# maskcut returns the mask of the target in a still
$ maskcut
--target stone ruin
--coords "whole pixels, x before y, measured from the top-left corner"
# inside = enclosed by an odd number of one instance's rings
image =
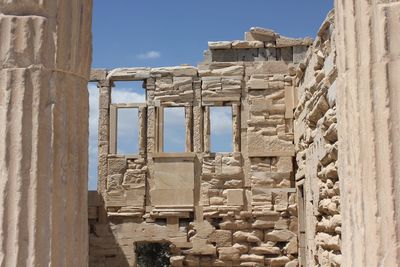
[[[91,230],[89,244],[90,266],[137,266],[137,246],[143,243],[169,243],[171,266],[298,266],[300,249],[300,260],[305,267],[307,260],[321,266],[340,266],[340,198],[336,163],[337,155],[336,106],[335,82],[337,75],[333,39],[333,12],[319,30],[317,39],[294,39],[281,36],[273,31],[260,28],[251,28],[243,41],[209,42],[204,61],[198,67],[184,66],[157,68],[122,68],[110,70],[92,69],[91,80],[97,82],[100,91],[99,146],[99,192],[89,192],[89,221]],[[138,109],[138,153],[134,155],[117,154],[117,122],[118,110],[127,108]],[[210,121],[210,110],[214,107],[229,107],[232,115],[232,152],[226,153],[211,150]],[[185,111],[185,150],[180,153],[164,152],[164,110],[173,107],[183,107]],[[146,94],[145,104],[111,103],[113,81],[142,81]],[[304,162],[306,157],[316,160]],[[306,239],[316,241],[306,244]],[[306,219],[304,214],[314,215]]]
[[[400,62],[400,4],[399,0],[335,1],[335,11],[330,12],[320,28],[315,39],[291,39],[266,29],[252,28],[242,41],[210,42],[204,61],[198,67],[184,66],[157,68],[125,68],[110,70],[90,70],[91,54],[90,24],[92,5],[91,0],[0,0],[0,120],[2,124],[0,131],[0,266],[144,266],[156,257],[158,265],[185,266],[400,266],[400,140],[400,95],[398,91]],[[100,93],[99,128],[99,175],[98,192],[87,192],[88,96],[86,85],[88,80],[97,82]],[[121,108],[137,110],[138,153],[131,155],[118,154],[118,112]],[[175,107],[184,108],[185,148],[181,153],[164,152],[166,110]],[[231,112],[232,151],[225,153],[212,150],[212,109],[223,106]],[[146,94],[146,103],[113,103],[110,98],[114,83],[120,81],[142,81]]]

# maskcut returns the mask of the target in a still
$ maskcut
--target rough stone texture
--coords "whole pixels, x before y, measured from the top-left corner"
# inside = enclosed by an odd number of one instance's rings
[[[135,247],[136,242],[171,242],[171,266],[283,266],[297,258],[297,209],[293,167],[294,146],[293,141],[294,75],[288,73],[288,66],[294,64],[283,60],[273,61],[241,62],[236,58],[230,62],[205,61],[196,68],[188,66],[157,68],[130,68],[92,71],[92,80],[98,80],[100,92],[99,149],[99,195],[91,194],[91,198],[96,198],[91,209],[90,266],[135,266]],[[143,130],[140,135],[144,140],[137,155],[115,155],[115,110],[126,105],[109,103],[113,82],[122,80],[143,80],[147,94],[146,105],[142,107],[141,124]],[[186,107],[186,151],[182,153],[163,153],[163,107]],[[233,151],[229,153],[210,152],[210,110],[214,106],[232,106]],[[226,55],[240,51],[245,57],[249,49],[265,49],[262,41],[215,42],[209,43],[211,53],[218,51]]]
[[[0,132],[0,224],[0,266],[86,266],[88,258],[87,213],[87,184],[88,104],[87,82],[89,78],[91,58],[91,15],[92,1],[59,1],[55,0],[33,1],[9,1],[0,1],[0,120],[2,124]]]
[[[400,114],[399,110],[400,96],[399,92],[400,46],[399,32],[400,28],[400,2],[396,0],[389,1],[376,0],[372,1],[336,1],[338,68],[339,77],[337,99],[339,143],[339,176],[341,177],[343,233],[343,266],[398,266],[400,259],[400,166],[399,162],[400,154],[399,136]]]
[[[399,113],[398,71],[400,67],[400,4],[399,0],[335,1],[336,18],[330,13],[318,32],[316,40],[287,38],[267,29],[251,28],[245,35],[245,40],[210,42],[204,61],[198,68],[187,66],[156,68],[125,68],[92,71],[90,80],[99,82],[100,97],[99,126],[99,193],[89,192],[88,210],[86,204],[87,142],[88,109],[86,85],[89,75],[91,1],[71,0],[0,0],[0,120],[3,126],[0,131],[1,182],[0,187],[0,266],[87,266],[87,217],[90,225],[90,266],[135,266],[135,242],[170,242],[172,266],[371,266],[396,266],[400,263],[399,158]],[[147,94],[147,104],[139,106],[139,153],[135,155],[116,155],[116,109],[130,105],[113,105],[110,100],[113,81],[144,81]],[[162,107],[185,106],[186,144],[184,154],[167,154],[162,151]],[[232,153],[210,153],[210,106],[232,106],[233,148]],[[294,177],[292,161],[294,156],[297,163]]]
[[[209,49],[205,54],[205,61],[210,62],[231,62],[242,61],[247,62],[262,61],[281,61],[287,64],[291,62],[298,63],[304,58],[305,53],[313,41],[311,38],[295,39],[281,36],[271,30],[255,27],[250,29],[250,31],[245,33],[245,40],[210,42],[208,44]],[[269,74],[268,72],[262,74]]]
[[[339,177],[337,170],[338,137],[337,133],[336,98],[336,81],[337,77],[334,21],[334,13],[331,11],[323,24],[312,47],[296,72],[296,87],[299,97],[298,104],[296,109],[294,126],[295,132],[296,158],[298,168],[296,174],[296,183],[299,195],[300,263],[304,266],[340,266],[341,256],[341,229]],[[326,257],[330,254],[335,255],[334,259]]]
[[[171,266],[397,266],[400,261],[399,196],[399,107],[398,78],[400,47],[399,31],[400,1],[336,1],[336,13],[330,12],[318,31],[316,40],[287,38],[267,29],[253,28],[245,34],[245,41],[210,42],[204,62],[197,67],[139,68],[92,71],[92,78],[99,81],[104,111],[100,113],[99,133],[102,140],[99,161],[99,195],[93,193],[89,199],[90,237],[90,266],[131,266],[135,264],[134,246],[136,242],[171,242]],[[109,139],[108,132],[113,133],[112,110],[116,108],[109,103],[112,80],[144,80],[147,92],[147,104],[142,110],[141,152],[133,158],[115,154],[115,141]],[[162,153],[162,134],[160,130],[161,107],[184,106],[186,113],[186,152],[179,154]],[[234,150],[230,153],[210,153],[210,110],[211,106],[232,106]],[[160,162],[166,163],[169,177],[160,174]],[[187,190],[181,190],[174,182],[178,181]],[[176,166],[177,162],[185,163],[182,168]],[[170,178],[172,187],[165,186]]]

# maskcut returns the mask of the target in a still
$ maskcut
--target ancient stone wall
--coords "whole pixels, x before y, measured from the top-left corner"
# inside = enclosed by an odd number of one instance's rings
[[[89,194],[90,234],[90,266],[136,266],[135,246],[142,242],[170,242],[172,266],[286,266],[297,266],[297,209],[293,167],[294,146],[293,141],[293,113],[295,102],[295,93],[293,83],[295,67],[304,57],[311,40],[286,38],[268,30],[254,28],[247,34],[245,41],[222,42],[210,42],[204,61],[198,68],[187,66],[160,68],[134,68],[92,71],[92,81],[99,81],[100,99],[99,142],[99,195],[93,193]],[[117,155],[116,150],[116,127],[118,108],[137,107],[139,114],[139,152],[135,155]],[[167,153],[163,151],[163,109],[172,106],[185,108],[186,145],[183,153]],[[232,112],[232,151],[227,153],[210,150],[210,108],[219,106],[230,107]],[[109,99],[114,81],[142,80],[147,96],[146,104],[113,104]]]
[[[337,165],[338,144],[336,106],[336,77],[337,79],[334,13],[330,12],[322,25],[312,46],[308,52],[305,60],[301,62],[296,72],[296,88],[299,98],[295,114],[295,120],[294,125],[297,167],[296,176],[296,183],[299,200],[299,220],[300,234],[299,238],[300,252],[300,261],[303,266],[340,266],[341,260],[341,226],[339,181]]]

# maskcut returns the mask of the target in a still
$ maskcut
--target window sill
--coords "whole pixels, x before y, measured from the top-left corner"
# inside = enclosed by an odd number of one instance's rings
[[[158,152],[160,153],[155,153],[151,156],[154,158],[195,158],[196,154],[193,152],[185,152],[179,153],[171,152],[173,153],[162,152]]]
[[[108,154],[108,158],[119,158],[132,159],[136,159],[140,158],[140,155],[138,154]]]

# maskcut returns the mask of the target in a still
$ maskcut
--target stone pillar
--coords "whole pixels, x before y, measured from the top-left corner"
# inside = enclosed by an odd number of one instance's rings
[[[400,0],[374,0],[370,1],[350,0],[337,0],[335,4],[336,14],[338,69],[339,74],[337,103],[339,128],[339,175],[341,179],[343,239],[343,266],[398,266],[400,259],[400,89],[400,18]]]
[[[110,138],[110,108],[111,98],[112,82],[107,79],[98,82],[99,94],[99,112],[98,135],[98,173],[100,179],[98,179],[98,191],[103,195],[106,191],[106,179],[108,172],[108,163],[107,158],[110,150],[109,146]]]
[[[193,110],[193,106],[186,106],[185,109],[185,134],[186,138],[185,143],[185,152],[193,152]]]
[[[203,121],[203,142],[204,146],[203,151],[206,153],[210,153],[211,151],[210,134],[211,136],[210,114],[210,110],[209,106],[207,106],[204,108]]]
[[[240,114],[241,113],[240,109],[240,105],[236,104],[232,104],[232,112],[233,136],[233,152],[240,152],[241,144],[240,146],[241,141],[241,137]]]
[[[203,110],[201,100],[201,80],[199,79],[194,79],[193,84],[193,89],[195,93],[195,97],[193,103],[193,130],[192,135],[193,133],[193,152],[198,153],[199,153],[203,151],[203,117]]]
[[[91,60],[91,0],[48,0],[34,1],[0,0],[0,123],[0,266],[87,266],[88,250],[87,212],[88,98],[87,84]]]

